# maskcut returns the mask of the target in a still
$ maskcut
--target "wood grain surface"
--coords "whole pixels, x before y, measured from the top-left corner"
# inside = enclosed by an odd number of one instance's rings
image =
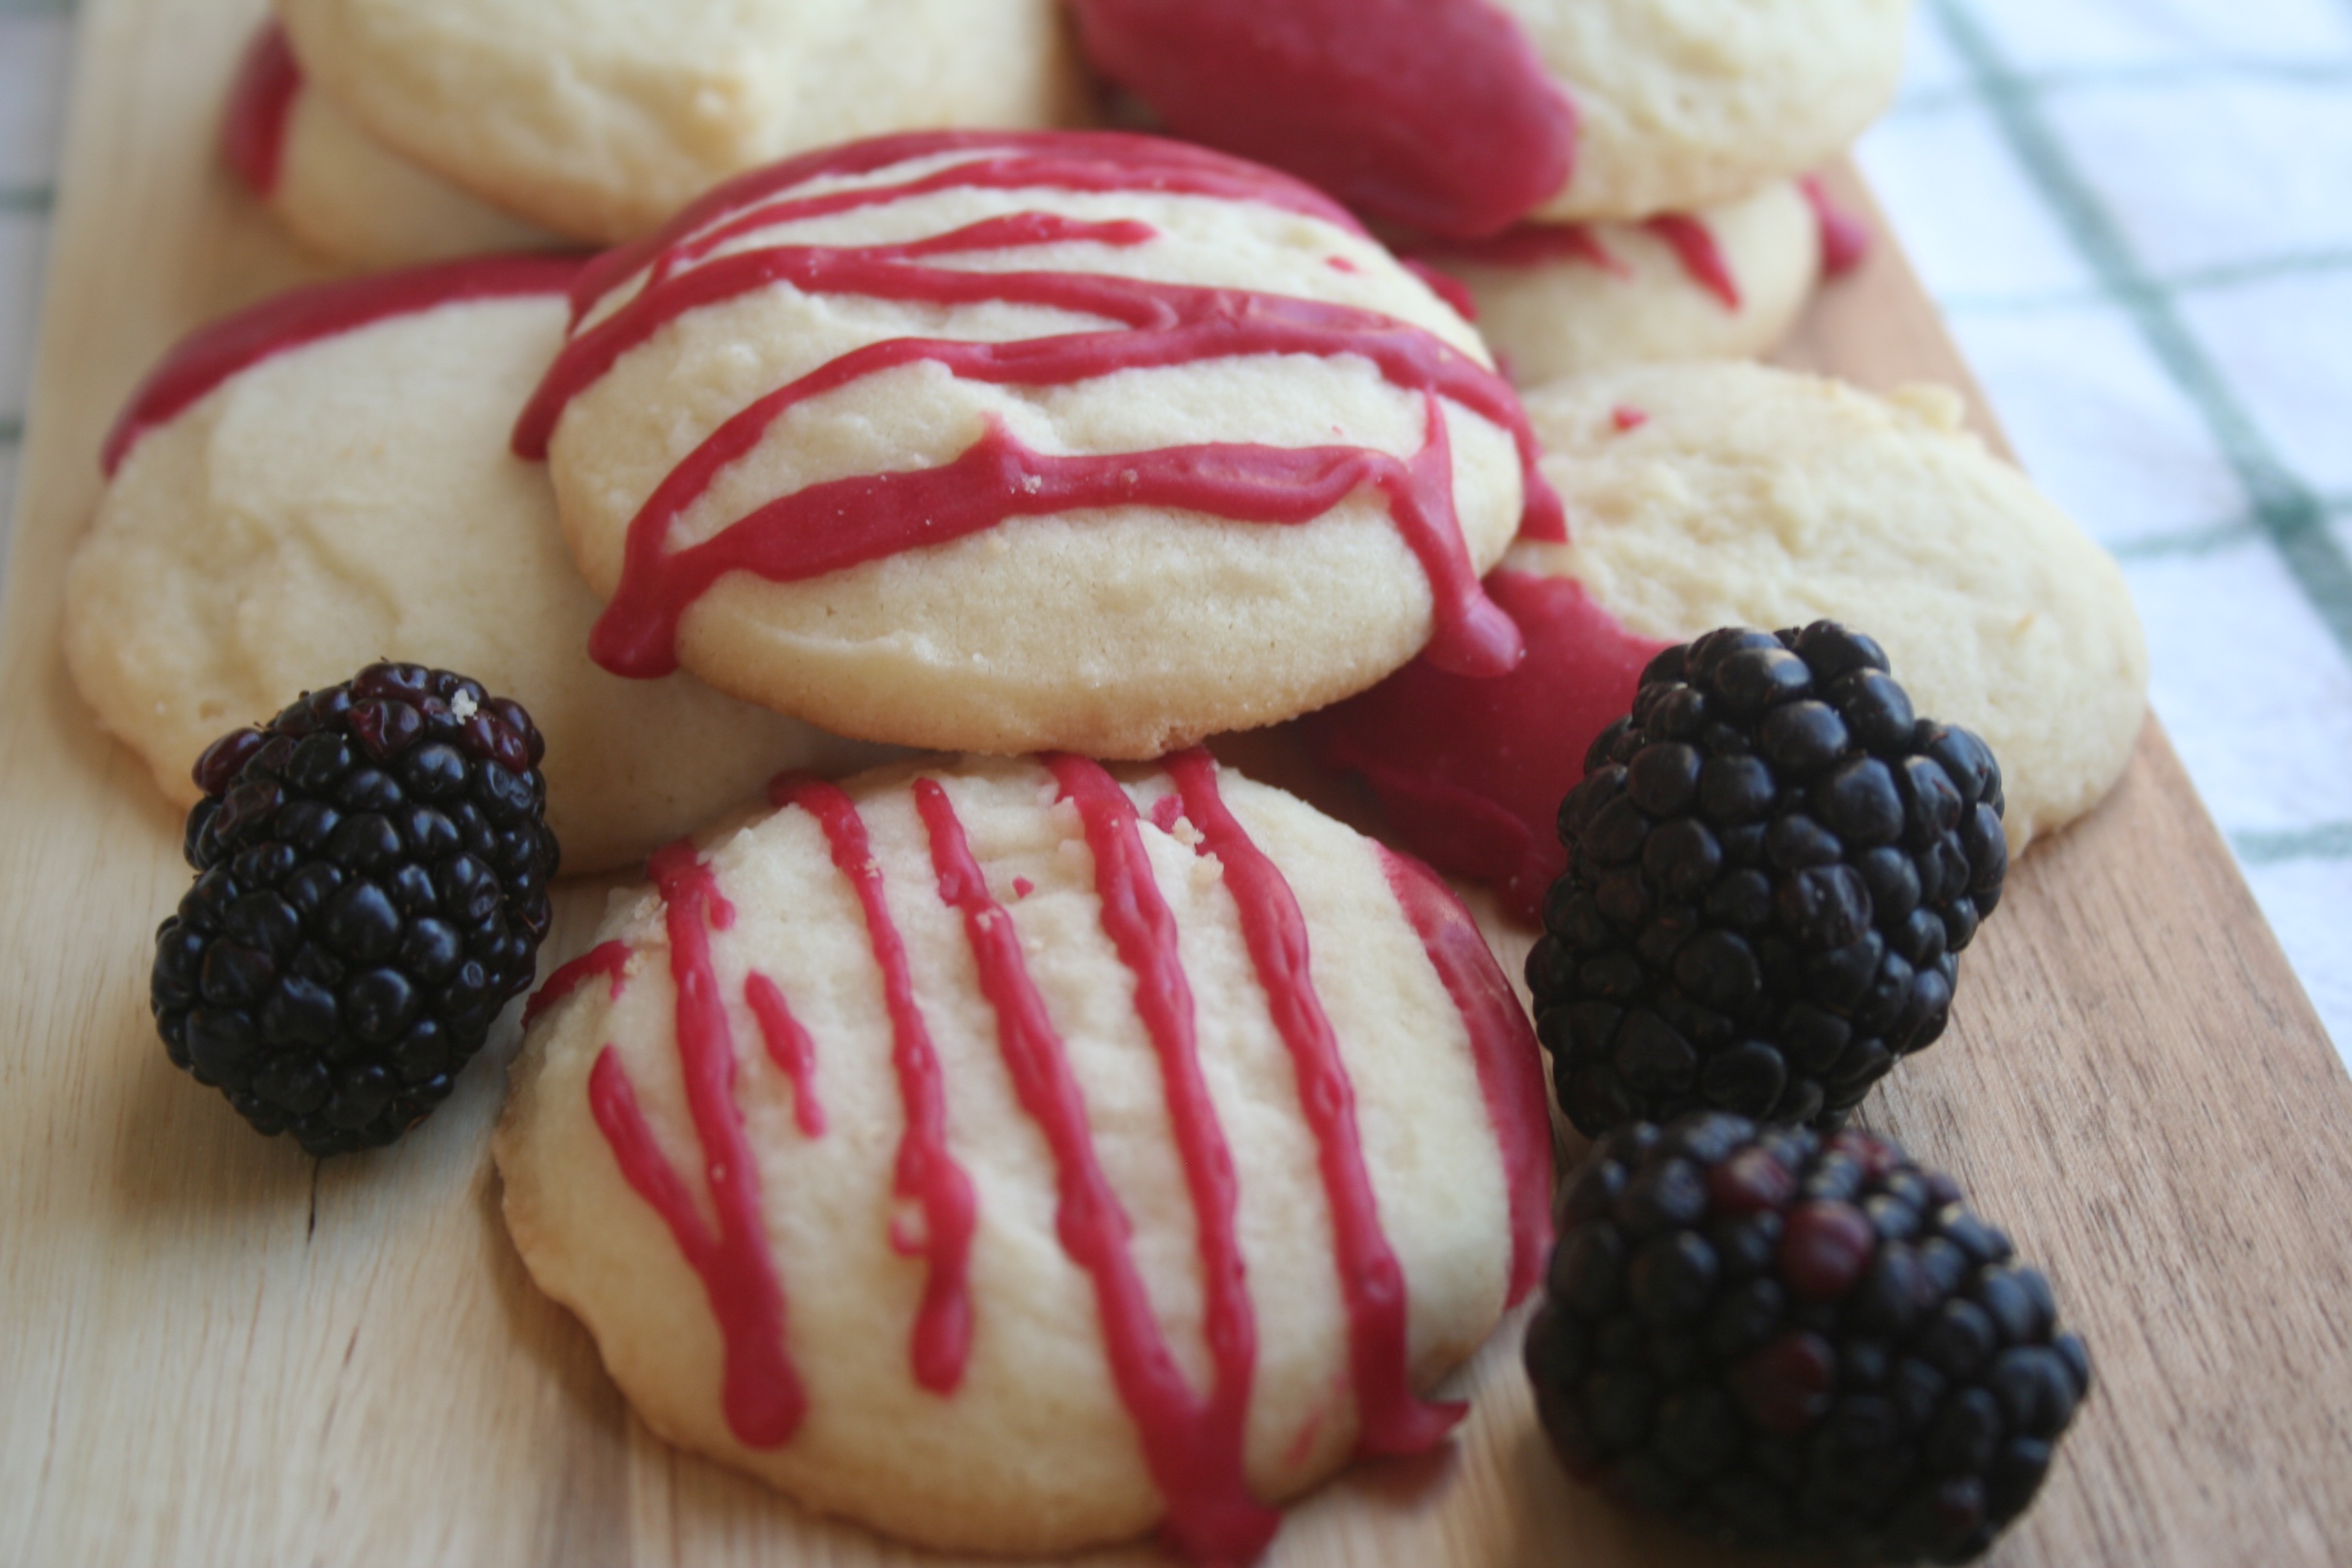
[[[284,1140],[262,1142],[163,1058],[143,1000],[152,928],[185,888],[175,823],[131,755],[98,733],[77,703],[57,647],[61,573],[97,490],[96,450],[110,417],[148,364],[183,330],[311,270],[214,168],[209,121],[257,0],[85,0],[73,113],[0,647],[0,1563],[21,1563],[925,1564],[943,1561],[807,1517],[765,1489],[659,1443],[627,1415],[578,1325],[530,1288],[499,1226],[487,1145],[514,1037],[510,1022],[442,1112],[394,1150],[318,1165]],[[1950,1170],[2055,1279],[2064,1318],[2092,1343],[2099,1384],[2034,1510],[1990,1559],[1999,1564],[2326,1564],[2352,1552],[2352,1088],[2167,744],[2152,723],[2116,797],[2020,863],[2000,912],[1969,955],[1952,1032],[1886,1083],[1865,1118]],[[1755,1563],[1618,1514],[1550,1467],[1517,1372],[1514,1323],[1457,1380],[1476,1402],[1458,1439],[1423,1459],[1361,1467],[1294,1510],[1268,1561],[1286,1567]],[[1874,384],[1966,379],[1929,307],[1890,245],[1828,292],[1785,357]],[[553,957],[578,944],[602,893],[567,894]],[[1086,1560],[1138,1565],[1169,1561],[1148,1544]]]

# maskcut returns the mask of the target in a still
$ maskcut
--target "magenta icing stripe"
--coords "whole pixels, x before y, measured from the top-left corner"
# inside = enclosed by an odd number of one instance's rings
[[[1364,230],[1346,209],[1312,187],[1265,167],[1187,142],[1123,132],[950,131],[916,132],[876,138],[818,151],[737,176],[692,202],[653,235],[604,252],[582,274],[572,291],[573,309],[583,315],[601,298],[664,253],[737,214],[765,207],[796,216],[820,216],[846,206],[809,208],[771,203],[779,193],[824,178],[857,178],[903,163],[958,153],[971,153],[947,171],[963,177],[944,186],[937,174],[844,193],[852,206],[890,201],[905,194],[965,185],[1094,192],[1133,189],[1249,201],[1309,216],[1354,234]]]
[[[1516,1305],[1540,1276],[1551,1237],[1549,1213],[1553,1169],[1549,1100],[1538,1045],[1528,1020],[1474,920],[1444,883],[1419,862],[1381,847],[1379,854],[1386,879],[1462,1018],[1503,1166],[1512,1246],[1508,1300]]]
[[[282,26],[273,18],[257,29],[239,64],[226,104],[220,144],[224,161],[254,195],[266,199],[274,193],[280,171],[289,120],[304,81]]]
[[[388,319],[462,301],[542,294],[562,295],[582,266],[581,257],[511,255],[478,258],[310,286],[288,291],[198,329],[179,342],[152,371],[128,402],[102,447],[101,466],[110,477],[146,431],[166,423],[233,375],[278,353]]]
[[[1176,921],[1157,886],[1132,801],[1100,763],[1057,754],[1045,759],[1065,799],[1076,805],[1093,859],[1103,929],[1135,980],[1135,1005],[1158,1058],[1166,1103],[1195,1215],[1203,1283],[1205,1336],[1216,1372],[1208,1401],[1194,1412],[1194,1475],[1192,1484],[1213,1527],[1179,1530],[1180,1538],[1195,1557],[1254,1556],[1276,1529],[1276,1515],[1249,1496],[1244,1480],[1245,1429],[1256,1354],[1255,1323],[1238,1235],[1238,1178],[1201,1068],[1192,992],[1181,962]]]
[[[761,1028],[768,1055],[793,1085],[795,1121],[803,1135],[811,1138],[820,1137],[825,1130],[825,1118],[814,1087],[814,1042],[792,1013],[783,993],[771,977],[754,972],[746,980],[746,1001]]]
[[[915,998],[903,941],[889,913],[880,868],[856,805],[838,786],[804,775],[786,774],[771,785],[771,798],[778,806],[795,805],[814,816],[826,837],[835,866],[847,878],[862,906],[893,1029],[893,1062],[906,1117],[895,1164],[894,1191],[919,1205],[924,1220],[919,1238],[893,1227],[892,1244],[904,1253],[923,1255],[928,1262],[926,1288],[909,1341],[914,1374],[919,1384],[938,1394],[951,1393],[961,1382],[970,1352],[971,1316],[968,1275],[970,1248],[976,1218],[976,1198],[969,1178],[948,1147],[944,1088],[935,1048]]]
[[[682,1082],[719,1224],[715,1237],[697,1213],[687,1188],[649,1132],[623,1065],[608,1045],[590,1075],[591,1108],[628,1182],[663,1216],[685,1258],[700,1277],[724,1343],[723,1406],[731,1432],[750,1447],[774,1447],[788,1442],[805,1415],[805,1395],[785,1348],[786,1303],[761,1219],[757,1164],[733,1095],[736,1068],[732,1028],[716,979],[709,931],[731,925],[733,910],[689,842],[681,841],[656,851],[647,865],[663,901],[676,995],[675,1022]]]
[[[625,986],[625,967],[633,952],[626,943],[616,940],[605,942],[558,967],[526,1002],[520,1026],[527,1030],[543,1013],[592,977],[603,976],[608,979],[608,997],[617,999]]]
[[[1356,1120],[1353,1091],[1334,1034],[1312,984],[1306,923],[1287,882],[1221,800],[1213,759],[1198,749],[1167,758],[1165,764],[1183,799],[1185,815],[1203,835],[1202,849],[1220,862],[1270,1015],[1294,1062],[1302,1113],[1315,1136],[1333,1226],[1338,1272],[1348,1315],[1353,1383],[1360,1426],[1359,1452],[1379,1455],[1420,1453],[1444,1438],[1467,1406],[1423,1401],[1410,1384],[1407,1291],[1402,1270],[1381,1228]]]

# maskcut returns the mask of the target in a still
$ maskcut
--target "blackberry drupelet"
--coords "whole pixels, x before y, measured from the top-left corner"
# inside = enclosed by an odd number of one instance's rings
[[[543,742],[524,710],[457,674],[379,662],[344,684],[305,695],[264,726],[223,736],[194,765],[201,798],[188,817],[184,849],[198,879],[158,933],[150,1003],[172,1061],[222,1093],[263,1134],[291,1131],[306,1151],[321,1156],[388,1143],[437,1106],[507,1001],[530,984],[550,918],[548,892],[559,850],[544,822]]]
[[[1659,1121],[1698,1108],[1834,1129],[1899,1057],[1930,1044],[1946,1027],[1960,952],[1998,902],[2007,868],[2000,769],[1989,748],[1968,730],[1916,717],[1875,641],[1822,621],[1797,632],[1724,628],[1661,653],[1643,672],[1631,714],[1598,736],[1558,817],[1570,868],[1550,888],[1527,973],[1562,1110],[1589,1136],[1637,1119]]]
[[[1949,1176],[1921,1171],[1894,1144],[1868,1134],[1768,1127],[1721,1112],[1696,1112],[1664,1127],[1639,1121],[1606,1137],[1563,1190],[1545,1300],[1530,1323],[1524,1353],[1541,1420],[1566,1468],[1626,1501],[1740,1544],[1827,1548],[1874,1561],[1958,1563],[1976,1557],[2032,1500],[2091,1380],[2081,1340],[2056,1331],[2053,1293],[2040,1272],[2014,1265],[2010,1239],[1969,1213]]]

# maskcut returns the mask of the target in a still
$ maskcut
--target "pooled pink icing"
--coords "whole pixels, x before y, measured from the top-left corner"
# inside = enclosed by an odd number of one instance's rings
[[[1528,500],[1521,531],[1541,539],[1565,536],[1559,501],[1535,468],[1538,452],[1523,412],[1504,379],[1427,332],[1367,310],[1290,297],[1082,272],[977,269],[933,263],[1082,241],[1121,248],[1150,243],[1157,232],[1139,221],[1087,222],[1036,211],[994,217],[910,243],[861,247],[770,246],[713,257],[716,247],[775,224],[955,187],[1202,193],[1326,215],[1323,199],[1271,172],[1158,139],[1118,135],[945,133],[890,139],[887,157],[865,142],[721,187],[651,241],[593,267],[572,296],[581,313],[635,279],[635,291],[568,343],[516,426],[516,452],[541,457],[565,406],[625,353],[686,311],[780,283],[815,294],[952,304],[1017,302],[1108,320],[1116,327],[1003,342],[900,337],[862,346],[751,402],[676,465],[630,521],[621,581],[591,640],[592,657],[617,673],[653,678],[675,668],[678,622],[712,584],[734,571],[793,583],[984,530],[1014,517],[1127,504],[1162,505],[1237,521],[1286,526],[1314,521],[1358,489],[1377,489],[1430,582],[1434,605],[1433,658],[1464,673],[1500,673],[1519,656],[1515,635],[1480,593],[1455,513],[1443,399],[1472,410],[1514,434]],[[1018,386],[1060,386],[1134,369],[1278,353],[1360,358],[1425,404],[1427,442],[1409,459],[1349,445],[1297,448],[1222,442],[1100,456],[1039,454],[996,424],[955,460],[933,468],[863,475],[810,486],[764,503],[695,545],[671,548],[673,523],[795,405],[901,365],[929,362],[961,378]],[[809,180],[948,153],[965,159],[880,185],[795,195]]]
[[[1361,211],[1433,234],[1471,237],[1500,230],[1564,187],[1572,172],[1577,117],[1569,97],[1546,70],[1517,18],[1488,0],[1074,0],[1083,46],[1092,64],[1149,104],[1174,133],[1254,158],[1305,178]]]
[[[1517,669],[1496,680],[1464,680],[1418,658],[1375,688],[1303,721],[1312,748],[1325,765],[1359,772],[1379,795],[1391,825],[1407,847],[1442,870],[1487,882],[1516,918],[1538,924],[1544,893],[1567,863],[1553,824],[1562,797],[1581,779],[1584,753],[1601,731],[1629,710],[1643,668],[1667,643],[1631,635],[1574,580],[1501,569],[1488,577],[1487,592],[1520,629],[1529,653]]]

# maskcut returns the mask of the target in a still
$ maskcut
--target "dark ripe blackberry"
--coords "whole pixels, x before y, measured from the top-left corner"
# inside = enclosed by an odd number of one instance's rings
[[[1589,1136],[1636,1117],[1660,1120],[1701,1108],[1834,1129],[1896,1059],[1936,1040],[1948,1023],[1960,952],[1998,902],[2007,868],[2000,770],[1990,750],[1969,731],[1917,717],[1874,640],[1825,621],[1779,635],[1728,627],[1660,654],[1643,673],[1630,715],[1599,736],[1558,816],[1570,864],[1544,903],[1546,931],[1527,968],[1562,1110]]]
[[[321,1156],[388,1143],[437,1106],[507,1001],[531,983],[560,851],[544,821],[543,742],[525,710],[461,676],[411,665],[374,664],[343,685],[306,694],[264,726],[231,733],[209,747],[194,770],[203,797],[190,812],[183,847],[198,879],[158,932],[150,1002],[171,1060],[222,1093],[265,1135],[289,1131],[308,1152]]]
[[[1539,1415],[1563,1464],[1622,1500],[1744,1545],[1830,1550],[1869,1561],[1958,1563],[1977,1557],[2032,1499],[2091,1382],[2082,1341],[2060,1331],[2047,1279],[2015,1262],[2008,1238],[1969,1215],[1949,1177],[1919,1170],[1891,1142],[1865,1134],[1765,1126],[1721,1112],[1695,1112],[1665,1126],[1633,1122],[1603,1139],[1562,1189],[1545,1299],[1530,1323],[1524,1352]]]

